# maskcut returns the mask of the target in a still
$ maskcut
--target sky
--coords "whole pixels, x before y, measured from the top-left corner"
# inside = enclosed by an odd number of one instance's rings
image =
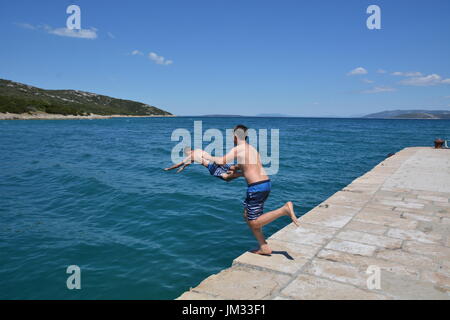
[[[291,1],[287,0],[220,0],[108,1],[104,0],[68,1],[30,1],[16,0],[0,2],[0,78],[16,81],[47,89],[74,89],[143,102],[180,115],[228,114],[251,115],[266,113],[280,113],[295,116],[358,116],[378,111],[398,109],[421,109],[450,110],[450,1],[446,0],[370,0]],[[81,30],[67,30],[66,22],[70,15],[66,11],[71,4],[81,8]],[[366,22],[371,15],[365,12],[371,4],[380,7],[381,29],[368,29]]]

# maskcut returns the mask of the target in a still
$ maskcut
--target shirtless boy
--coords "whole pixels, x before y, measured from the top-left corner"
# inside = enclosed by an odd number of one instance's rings
[[[261,164],[260,156],[257,150],[246,141],[247,133],[248,128],[243,125],[239,125],[234,128],[234,142],[235,146],[229,153],[222,157],[214,157],[205,152],[201,154],[202,159],[212,162],[220,166],[237,161],[237,166],[246,180],[248,185],[246,198],[243,203],[244,207],[244,217],[248,225],[252,231],[259,244],[259,249],[254,251],[254,253],[265,255],[271,254],[273,252],[266,241],[262,231],[262,227],[282,216],[286,216],[290,217],[295,225],[299,227],[299,223],[295,214],[292,201],[288,201],[281,207],[275,210],[263,214],[264,203],[268,197],[271,189],[271,184],[270,180]]]
[[[208,153],[200,149],[193,150],[190,148],[185,148],[184,152],[186,156],[181,162],[170,167],[163,169],[166,171],[172,170],[178,168],[177,173],[183,171],[186,167],[195,162],[201,164],[209,170],[210,174],[223,180],[229,181],[242,176],[242,172],[239,172],[238,166],[227,164],[219,165],[206,159],[209,155]]]

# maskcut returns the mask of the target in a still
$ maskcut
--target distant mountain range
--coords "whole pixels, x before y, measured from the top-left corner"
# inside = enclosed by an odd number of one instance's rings
[[[376,113],[365,115],[356,115],[351,117],[329,116],[323,116],[317,118],[358,118],[381,119],[450,119],[450,110],[393,110],[391,111],[384,111]],[[264,117],[268,118],[301,117],[303,116],[293,116],[284,114],[276,113],[262,113],[251,116],[220,114],[213,114],[203,115],[200,117]],[[305,118],[310,118],[308,117],[302,117]]]
[[[363,118],[382,119],[450,119],[450,110],[394,110],[390,111],[385,111],[371,114],[363,116]]]
[[[156,107],[139,102],[114,98],[93,93],[76,90],[47,90],[8,80],[0,79],[0,113],[28,113],[43,112],[51,114],[74,115],[86,115],[93,114],[105,116],[112,115],[144,116],[155,115],[172,115],[171,113]],[[391,110],[365,115],[357,118],[384,119],[450,119],[450,110]],[[291,116],[279,113],[261,113],[253,117],[289,117]],[[203,117],[246,117],[241,115],[211,114]]]
[[[197,116],[199,117],[245,117],[241,115],[236,115],[220,114],[209,114],[205,115]]]
[[[135,116],[156,115],[170,115],[172,114],[159,108],[135,101],[119,99],[87,92],[75,90],[47,90],[8,80],[0,79],[0,113],[24,113],[43,112],[52,114],[75,115],[86,115],[90,114],[107,115],[131,115]]]
[[[260,113],[262,114],[257,114],[256,117],[290,117],[292,116],[284,114],[278,113]]]
[[[235,115],[229,114],[231,115],[225,114],[210,114],[200,116],[202,117],[291,117],[291,116],[283,114],[275,113],[264,113],[262,114],[258,114],[253,116],[251,115],[247,116],[239,115]]]

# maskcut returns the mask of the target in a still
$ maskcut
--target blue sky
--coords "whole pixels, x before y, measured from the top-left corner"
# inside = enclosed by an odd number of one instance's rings
[[[390,109],[450,109],[450,0],[413,1],[347,0],[313,1],[260,0],[124,1],[15,1],[0,2],[0,34],[2,46],[0,53],[0,77],[48,89],[76,89],[144,102],[161,107],[177,115],[281,113],[300,116],[353,116]],[[67,17],[66,8],[72,4],[80,5],[82,33],[75,37],[65,29]],[[373,3],[381,8],[381,30],[370,30],[366,27],[367,7]]]

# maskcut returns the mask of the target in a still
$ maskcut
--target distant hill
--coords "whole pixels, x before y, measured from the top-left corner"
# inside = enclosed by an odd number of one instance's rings
[[[142,116],[147,115],[170,115],[172,114],[159,108],[135,101],[119,99],[97,94],[75,90],[47,90],[8,80],[0,79],[0,113],[21,113],[44,112],[52,114],[75,115],[87,115],[91,113],[101,115],[138,115]]]
[[[256,117],[289,117],[291,116],[279,113],[260,113],[262,114],[257,114]]]
[[[212,114],[202,115],[202,117],[289,117],[291,116],[287,115],[276,113],[265,113],[261,114],[258,114],[254,116],[249,115],[249,116],[237,115],[229,114],[231,115],[225,114]]]
[[[450,110],[394,110],[390,111],[385,111],[371,114],[363,116],[363,118],[384,119],[450,119]]]
[[[209,114],[200,116],[201,117],[244,117],[241,115],[236,115],[220,114]]]

